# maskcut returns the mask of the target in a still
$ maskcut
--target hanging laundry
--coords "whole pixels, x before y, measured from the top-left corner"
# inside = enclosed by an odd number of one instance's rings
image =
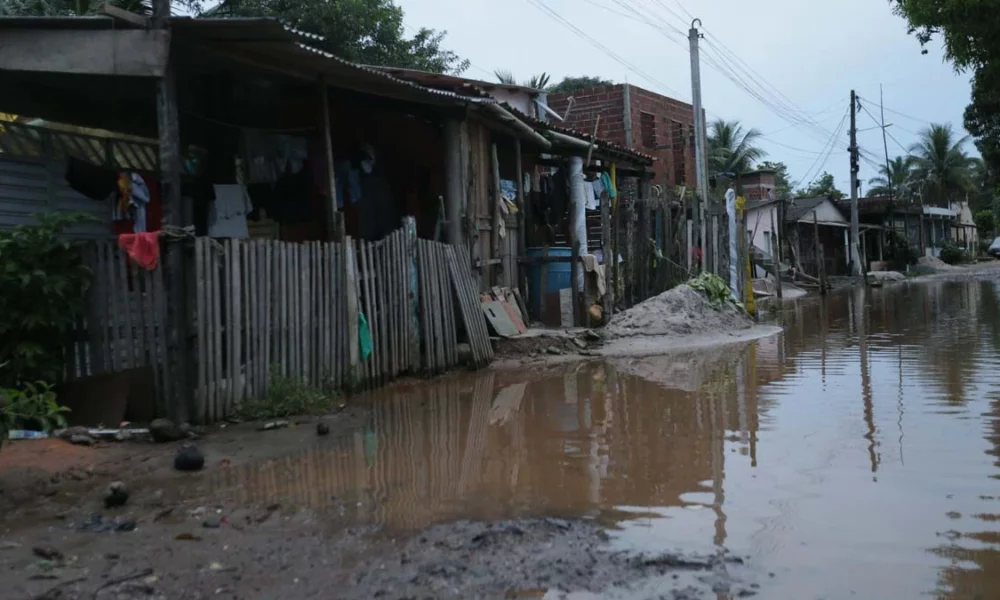
[[[349,160],[341,160],[334,163],[335,177],[338,190],[337,197],[337,204],[338,208],[344,208],[344,196],[348,197],[351,204],[357,204],[361,199],[361,193],[360,172]]]
[[[584,181],[584,192],[585,210],[597,210],[599,207],[599,196],[595,189],[593,181]]]
[[[502,197],[508,201],[515,202],[517,197],[517,182],[513,180],[500,179],[500,192]]]
[[[617,192],[613,178],[606,172],[602,172],[600,175],[600,179],[602,186],[608,193],[609,199],[615,199],[617,195]]]
[[[373,342],[368,321],[364,313],[359,312],[359,344],[360,360],[365,361],[369,358],[373,350]]]
[[[276,182],[284,172],[299,173],[308,159],[308,143],[305,137],[250,130],[245,130],[243,142],[245,159],[246,183]]]
[[[209,237],[240,238],[248,238],[247,216],[253,208],[245,187],[237,184],[214,184],[215,200],[209,209],[208,230]]]
[[[146,209],[150,201],[150,191],[142,177],[136,173],[120,173],[117,178],[117,192],[111,195],[112,208],[111,213],[112,221],[133,221],[132,229],[134,233],[146,232]]]
[[[159,232],[144,232],[146,233],[124,234],[119,235],[118,240],[119,247],[135,262],[141,267],[147,270],[154,270],[158,264],[160,251],[159,238]]]

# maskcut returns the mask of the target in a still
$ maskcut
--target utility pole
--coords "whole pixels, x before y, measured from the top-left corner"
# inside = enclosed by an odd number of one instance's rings
[[[850,235],[852,274],[856,276],[862,275],[862,267],[859,249],[859,226],[858,203],[858,176],[859,168],[858,149],[856,135],[856,123],[857,101],[855,92],[852,88],[850,99],[850,145],[849,149],[850,157],[851,230]]]
[[[694,19],[689,30],[692,88],[692,100],[694,116],[697,201],[692,213],[695,224],[694,230],[701,232],[700,246],[702,251],[701,269],[703,273],[707,268],[705,257],[705,228],[702,219],[702,212],[707,205],[707,184],[705,135],[706,131],[702,106],[700,72],[699,44],[700,34],[697,27],[701,25],[700,19]]]
[[[894,201],[894,185],[891,176],[890,165],[887,144],[887,136],[884,112],[884,97],[882,84],[880,84],[880,103],[881,127],[883,139],[885,159],[886,169],[886,178],[890,192],[890,202]]]

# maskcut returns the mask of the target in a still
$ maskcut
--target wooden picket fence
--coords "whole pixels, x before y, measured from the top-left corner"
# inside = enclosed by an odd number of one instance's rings
[[[173,379],[167,359],[166,298],[162,267],[147,271],[131,263],[115,241],[101,240],[88,243],[81,248],[83,263],[91,272],[91,282],[87,292],[85,313],[70,333],[67,345],[66,376],[70,380],[146,366],[152,367],[158,410],[163,413],[170,394]]]
[[[347,240],[343,243],[292,243],[264,240],[195,239],[195,327],[197,361],[196,420],[211,423],[234,413],[241,402],[268,394],[272,372],[302,381],[312,386],[336,390],[378,387],[404,373],[437,373],[460,364],[457,342],[461,331],[470,342],[475,366],[484,366],[493,360],[486,325],[474,291],[467,255],[465,265],[460,265],[451,246],[416,239],[414,222],[408,219],[403,228],[377,242]],[[372,353],[362,357],[360,340],[368,329]]]

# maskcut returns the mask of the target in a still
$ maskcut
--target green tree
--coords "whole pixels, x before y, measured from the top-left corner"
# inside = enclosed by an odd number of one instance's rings
[[[978,210],[974,215],[974,222],[982,238],[985,238],[991,235],[995,227],[995,221],[993,212],[991,208]]]
[[[433,72],[459,74],[468,68],[469,63],[450,50],[441,48],[446,32],[421,28],[410,38],[406,37],[403,23],[404,11],[391,0],[329,0],[322,2],[306,0],[224,0],[219,5],[201,14],[205,16],[228,17],[273,17],[295,25],[299,29],[324,36],[324,40],[310,42],[325,50],[349,61],[364,64],[410,68]]]
[[[897,200],[908,198],[909,185],[912,181],[914,159],[909,156],[897,156],[887,165],[879,165],[879,176],[869,179],[870,188],[866,196],[892,196]]]
[[[754,128],[747,130],[736,120],[728,121],[717,119],[710,124],[707,143],[709,174],[713,175],[725,173],[732,173],[738,177],[742,174],[752,170],[752,165],[767,155],[757,144],[763,133]]]
[[[603,86],[614,85],[613,81],[597,77],[583,76],[577,77],[566,77],[558,83],[550,87],[547,91],[551,93],[562,93]]]
[[[845,194],[836,187],[833,175],[825,171],[820,177],[815,180],[807,187],[799,189],[796,193],[796,198],[832,197],[835,201],[844,198]]]
[[[985,2],[981,0],[890,0],[895,12],[907,20],[910,30],[924,46],[938,35],[943,40],[946,56],[959,71],[971,71],[973,75],[971,101],[964,114],[965,127],[976,140],[976,145],[990,169],[996,172],[1000,167],[1000,43],[1000,19],[996,18],[998,8],[995,2]]]
[[[764,161],[757,165],[756,169],[761,170],[770,170],[775,172],[775,195],[778,199],[791,197],[791,186],[789,178],[787,166],[782,162]]]
[[[969,136],[957,138],[950,124],[932,124],[921,132],[917,142],[910,149],[913,160],[913,174],[914,182],[922,195],[924,203],[945,206],[951,201],[964,198],[965,193],[973,189],[970,178],[973,161],[963,150]]]

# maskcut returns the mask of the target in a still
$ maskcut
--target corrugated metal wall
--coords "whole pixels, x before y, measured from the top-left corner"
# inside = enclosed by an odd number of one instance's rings
[[[111,235],[109,205],[105,202],[92,200],[71,189],[65,181],[65,164],[56,160],[16,159],[0,155],[0,228],[5,229],[16,226],[36,223],[35,214],[47,212],[81,212],[94,216],[96,221],[75,227],[70,233],[75,237],[101,237]]]

